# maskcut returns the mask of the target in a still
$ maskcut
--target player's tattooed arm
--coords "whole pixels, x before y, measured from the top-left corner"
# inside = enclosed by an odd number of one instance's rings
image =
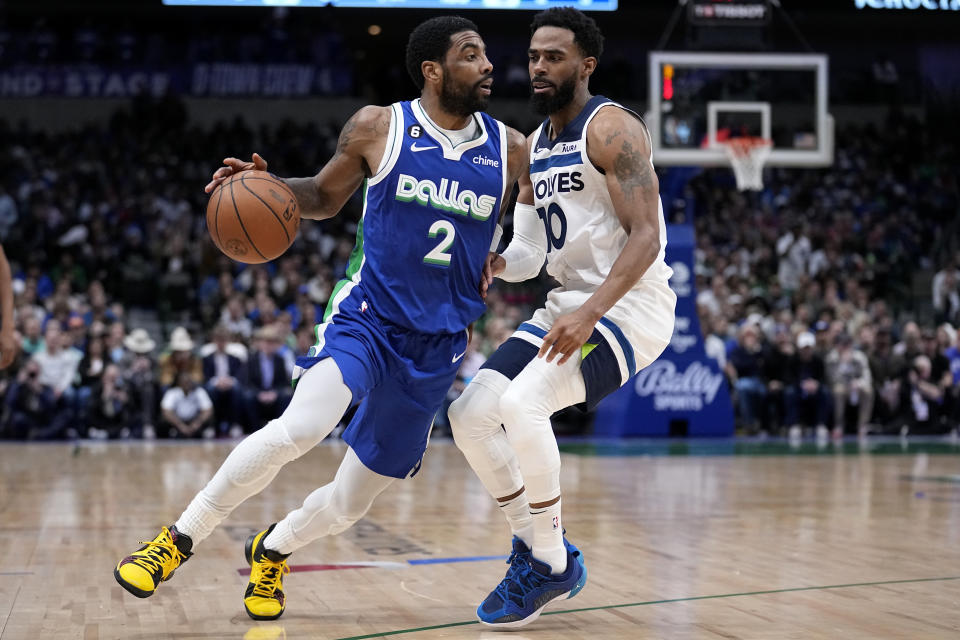
[[[628,240],[602,284],[578,310],[559,317],[545,337],[539,355],[551,361],[558,356],[560,365],[571,357],[584,343],[601,317],[636,284],[659,254],[659,183],[650,160],[650,142],[645,126],[631,114],[617,107],[608,107],[600,110],[588,126],[587,149],[589,160],[604,173],[615,214],[628,235]]]
[[[303,218],[324,219],[335,216],[367,176],[373,175],[370,167],[378,167],[387,144],[392,112],[391,107],[366,106],[355,113],[342,128],[334,154],[317,175],[311,178],[291,178],[285,180],[297,198]]]
[[[590,124],[587,137],[588,153],[590,160],[605,173],[607,186],[617,217],[629,236],[628,241],[604,282],[587,305],[598,319],[638,281],[654,261],[660,251],[659,228],[659,183],[650,159],[651,150],[649,135],[643,122],[621,108],[609,107],[601,110]]]

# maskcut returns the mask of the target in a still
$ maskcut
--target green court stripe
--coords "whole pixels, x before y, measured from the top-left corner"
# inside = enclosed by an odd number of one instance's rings
[[[680,602],[783,593],[860,587],[942,581],[960,580],[960,576],[893,580],[833,585],[803,587],[712,595],[629,603],[544,612],[543,616],[602,610]],[[388,636],[477,624],[479,621],[466,621],[415,628],[390,631],[358,636],[345,637],[338,640],[363,640]]]

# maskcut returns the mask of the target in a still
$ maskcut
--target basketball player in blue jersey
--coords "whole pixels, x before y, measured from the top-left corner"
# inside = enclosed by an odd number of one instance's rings
[[[594,21],[573,8],[550,9],[534,16],[529,54],[533,106],[548,118],[528,139],[534,206],[518,205],[514,212],[514,238],[503,254],[494,260],[492,272],[507,281],[520,281],[537,275],[546,257],[548,271],[561,285],[548,294],[546,304],[493,354],[449,412],[455,441],[508,520],[514,535],[507,575],[476,610],[481,623],[498,628],[520,627],[534,621],[550,600],[576,595],[587,580],[582,553],[562,536],[560,476],[561,459],[549,419],[554,412],[572,405],[591,407],[661,355],[672,335],[676,297],[667,284],[672,272],[664,260],[666,234],[648,133],[638,115],[604,97],[590,95],[587,82],[598,64],[603,38]]]
[[[243,599],[246,612],[257,621],[275,619],[284,612],[283,578],[289,554],[317,538],[342,532],[365,514],[375,498],[396,480],[418,471],[435,413],[440,408],[467,348],[467,328],[485,309],[480,289],[502,206],[517,180],[529,199],[528,159],[524,136],[483,113],[490,93],[492,67],[474,23],[459,17],[437,17],[422,24],[410,34],[406,56],[407,69],[422,91],[419,100],[361,109],[343,127],[335,155],[314,178],[285,179],[297,198],[303,217],[321,220],[334,216],[362,183],[365,197],[356,246],[345,280],[337,286],[311,352],[297,360],[295,393],[285,413],[239,443],[204,489],[196,496],[174,525],[118,564],[114,577],[135,596],[148,597],[240,503],[267,487],[282,466],[309,451],[331,432],[351,405],[360,405],[342,438],[350,445],[333,481],[308,495],[300,508],[246,540],[245,555],[253,570]],[[267,167],[256,153],[250,163],[231,158],[215,173],[207,191],[234,172]]]

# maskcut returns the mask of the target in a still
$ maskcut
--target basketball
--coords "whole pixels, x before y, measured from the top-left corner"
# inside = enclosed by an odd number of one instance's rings
[[[281,256],[295,240],[300,222],[300,216],[295,196],[285,183],[265,171],[252,170],[231,175],[214,189],[208,202],[206,216],[209,233],[214,243],[224,254],[237,261],[250,264],[267,262]]]

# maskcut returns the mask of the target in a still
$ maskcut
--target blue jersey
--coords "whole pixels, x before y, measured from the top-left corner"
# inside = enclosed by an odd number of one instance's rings
[[[361,283],[371,310],[388,322],[423,333],[459,333],[484,312],[485,305],[478,291],[482,270],[496,226],[507,178],[506,126],[482,112],[474,114],[481,135],[455,147],[425,115],[418,101],[394,103],[391,125],[382,163],[364,185],[363,212],[345,280],[333,293],[328,315],[337,312],[340,301],[347,298],[353,285]]]

